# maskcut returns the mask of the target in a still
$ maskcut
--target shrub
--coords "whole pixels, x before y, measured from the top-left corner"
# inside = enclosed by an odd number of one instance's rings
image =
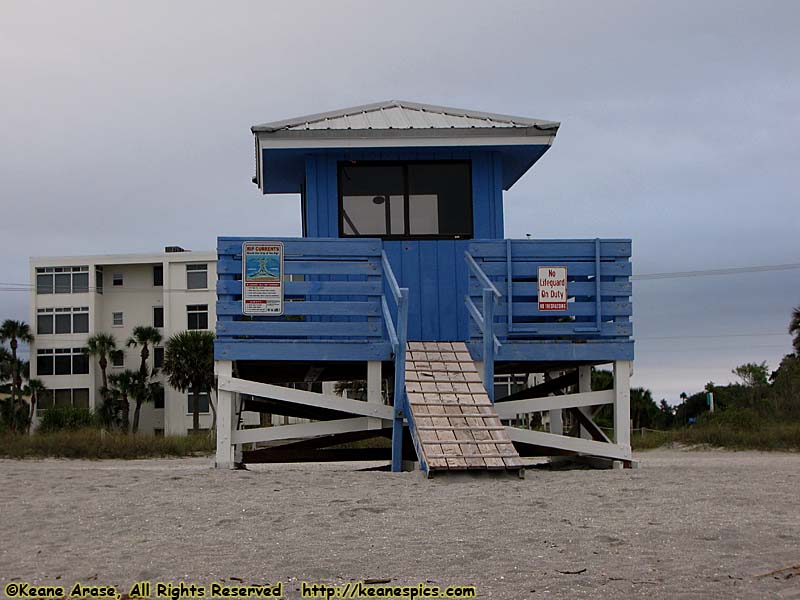
[[[703,413],[698,419],[698,426],[709,425],[715,425],[737,429],[750,431],[756,429],[763,423],[763,419],[757,411],[751,408],[727,408],[729,409],[719,411]]]
[[[0,456],[11,458],[45,458],[49,457],[83,459],[133,459],[208,455],[214,452],[215,444],[214,438],[207,435],[167,436],[157,436],[141,434],[132,435],[116,432],[109,432],[94,428],[76,430],[64,430],[49,432],[38,431],[31,435],[21,435],[7,434],[0,437]]]
[[[42,416],[39,427],[39,431],[44,432],[50,432],[66,430],[75,430],[90,427],[96,422],[93,413],[88,409],[69,407],[52,407],[45,410]]]

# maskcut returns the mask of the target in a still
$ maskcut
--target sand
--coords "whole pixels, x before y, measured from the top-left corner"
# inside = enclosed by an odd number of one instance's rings
[[[525,478],[443,477],[425,480],[417,473],[357,472],[352,465],[299,465],[257,466],[250,471],[216,471],[208,459],[126,461],[0,460],[0,584],[18,580],[40,583],[89,582],[125,587],[137,580],[247,582],[284,581],[285,597],[298,598],[299,581],[340,582],[373,578],[390,578],[392,583],[476,584],[480,598],[800,598],[800,577],[754,577],[759,574],[800,563],[800,454],[672,450],[642,453],[640,470],[530,470]]]

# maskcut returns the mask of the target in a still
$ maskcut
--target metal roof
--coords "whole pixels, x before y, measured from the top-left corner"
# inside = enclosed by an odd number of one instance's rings
[[[299,117],[257,125],[251,128],[254,133],[303,132],[312,135],[316,131],[339,131],[392,130],[396,134],[401,134],[402,130],[426,130],[435,135],[431,130],[483,130],[502,129],[507,130],[544,131],[554,134],[560,124],[556,122],[536,119],[395,100],[381,102]]]

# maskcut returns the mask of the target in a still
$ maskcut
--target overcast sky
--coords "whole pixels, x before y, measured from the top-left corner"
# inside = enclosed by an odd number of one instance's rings
[[[300,2],[43,2],[3,0],[0,9],[0,227],[4,259],[0,264],[0,282],[28,283],[28,256],[157,251],[168,243],[195,249],[213,249],[217,235],[300,235],[299,201],[293,196],[261,196],[253,184],[252,124],[393,98],[562,121],[553,149],[505,196],[508,237],[632,237],[635,273],[652,273],[800,262],[800,2],[679,2]],[[791,308],[800,303],[800,269],[724,276],[640,281],[634,287],[634,329],[637,340],[634,384],[652,388],[656,400],[699,390],[707,381],[728,382],[737,363],[766,360],[773,369],[791,346],[786,330]],[[27,318],[28,293],[0,290],[0,317]]]

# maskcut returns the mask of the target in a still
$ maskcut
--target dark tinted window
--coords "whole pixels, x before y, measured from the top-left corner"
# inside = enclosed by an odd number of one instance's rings
[[[71,333],[71,329],[72,313],[60,313],[55,315],[55,333],[62,334]]]
[[[191,414],[193,413],[194,402],[197,401],[198,405],[198,413],[209,413],[209,398],[208,394],[204,392],[196,395],[190,391],[188,397],[187,412]]]
[[[154,399],[154,409],[164,409],[165,405],[165,390],[163,386],[157,389]]]
[[[38,274],[36,279],[37,283],[37,294],[53,294],[53,274]]]
[[[72,289],[71,287],[72,275],[69,273],[56,273],[55,276],[55,293],[71,293]]]
[[[89,329],[89,317],[88,313],[74,313],[73,316],[73,333],[88,333]]]
[[[88,292],[89,284],[89,277],[88,272],[84,272],[80,273],[73,273],[73,290],[72,288],[73,293],[83,293]]]
[[[37,317],[37,334],[53,334],[53,314],[39,314]]]
[[[470,165],[466,162],[414,162],[398,164],[353,163],[340,163],[339,170],[340,200],[340,234],[345,237],[370,236],[410,238],[440,237],[449,238],[471,238],[473,233]]]
[[[52,375],[54,372],[54,359],[52,354],[50,355],[41,355],[37,356],[37,375]]]
[[[55,392],[55,407],[72,407],[72,389],[56,389]]]
[[[55,354],[55,375],[67,375],[71,374],[71,358],[72,358],[70,354]]]
[[[72,390],[73,392],[73,406],[76,408],[89,409],[89,388],[77,388]]]
[[[208,305],[187,305],[187,329],[192,330],[199,330],[208,329]]]
[[[409,225],[411,235],[442,235],[452,237],[471,237],[473,228],[472,215],[470,169],[467,163],[413,163],[408,165]]]
[[[43,410],[53,407],[54,398],[54,394],[53,390],[46,389],[39,392],[37,406],[37,410]]]
[[[163,286],[163,265],[153,265],[153,286]]]
[[[89,359],[88,355],[81,353],[77,353],[73,355],[73,374],[89,374]],[[81,352],[78,348],[74,352]]]
[[[164,361],[164,347],[155,347],[153,355],[154,357],[154,367],[159,368],[163,367]]]
[[[153,327],[158,328],[164,328],[164,308],[160,306],[156,306],[158,307],[153,307]]]

